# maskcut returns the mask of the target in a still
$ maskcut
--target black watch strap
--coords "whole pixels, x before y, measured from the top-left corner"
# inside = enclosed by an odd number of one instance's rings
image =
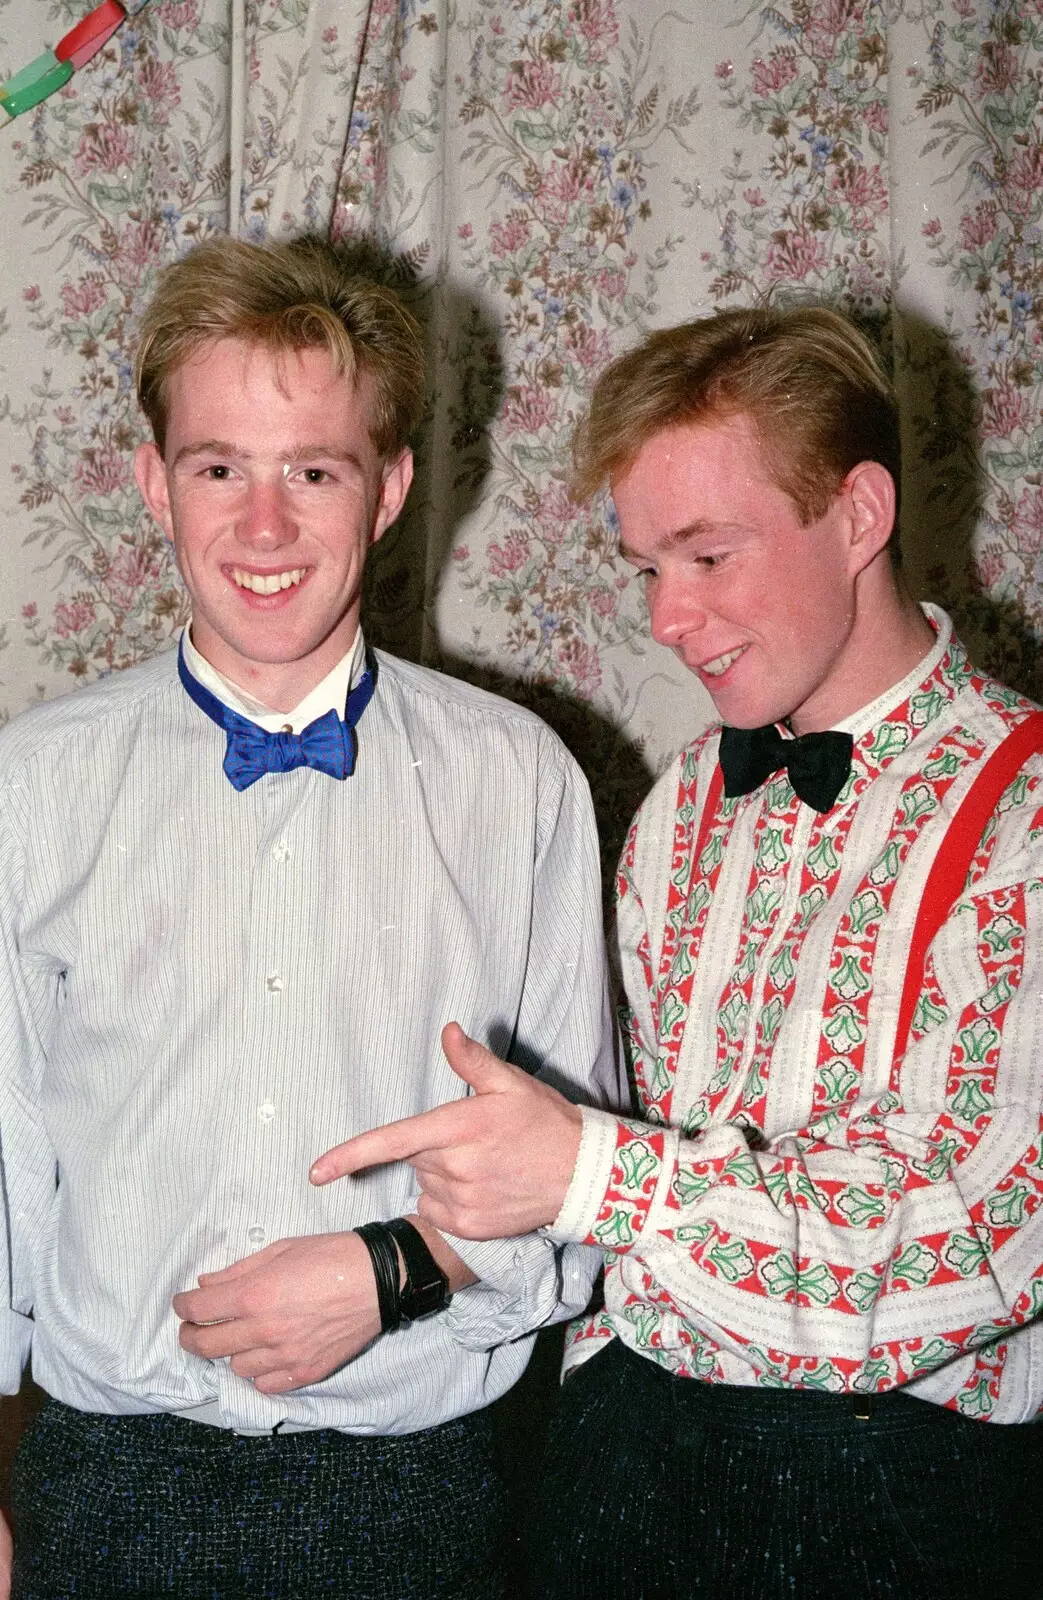
[[[403,1321],[413,1321],[440,1312],[448,1305],[450,1297],[448,1279],[436,1261],[421,1234],[406,1218],[399,1217],[388,1221],[386,1227],[400,1248],[406,1271],[406,1282],[400,1293],[399,1313]]]

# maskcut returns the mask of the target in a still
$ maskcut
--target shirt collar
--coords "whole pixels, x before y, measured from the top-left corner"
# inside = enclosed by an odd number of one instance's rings
[[[902,705],[917,689],[937,672],[952,644],[952,623],[947,614],[938,607],[928,602],[921,602],[921,609],[937,636],[934,646],[912,669],[902,680],[886,689],[883,693],[845,719],[832,725],[837,731],[850,733],[856,743],[873,727],[887,718],[895,708]]]
[[[361,677],[365,666],[365,648],[361,628],[357,630],[352,646],[328,674],[289,712],[278,711],[266,706],[220,673],[199,652],[193,644],[189,625],[184,631],[183,644],[185,663],[191,674],[229,709],[253,722],[267,732],[290,731],[297,733],[331,709],[343,717],[348,694]]]

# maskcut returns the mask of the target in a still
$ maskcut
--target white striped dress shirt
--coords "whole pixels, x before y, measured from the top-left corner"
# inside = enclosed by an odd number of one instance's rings
[[[601,947],[596,837],[585,781],[557,738],[531,714],[451,679],[379,654],[377,691],[360,724],[358,768],[344,783],[308,768],[268,776],[237,793],[223,774],[224,733],[183,692],[172,653],[22,715],[0,734],[0,1052],[0,1147],[7,1226],[0,1236],[0,1390],[14,1392],[30,1348],[35,1379],[57,1399],[91,1412],[210,1412],[234,1430],[329,1426],[360,1433],[405,1433],[481,1407],[506,1390],[525,1367],[534,1328],[577,1312],[587,1300],[599,1253],[536,1236],[494,1242],[449,1241],[480,1278],[442,1314],[384,1336],[327,1380],[286,1395],[264,1396],[228,1368],[182,1352],[170,1297],[198,1278],[280,1238],[335,1230],[412,1211],[417,1191],[413,1170],[401,1163],[317,1190],[308,1184],[309,1163],[333,1142],[460,1095],[438,1041],[447,1020],[588,1100],[619,1103]]]

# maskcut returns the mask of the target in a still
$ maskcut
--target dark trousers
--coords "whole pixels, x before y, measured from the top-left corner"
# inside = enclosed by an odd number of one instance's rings
[[[362,1438],[330,1431],[247,1437],[168,1416],[115,1417],[84,1414],[50,1400],[23,1440],[15,1463],[14,1500],[16,1543],[13,1600],[112,1600],[118,1596],[177,1596],[187,1600],[308,1600],[319,1595],[361,1600],[487,1600],[503,1596],[503,1503],[492,1459],[490,1422],[484,1413],[403,1437]]]
[[[852,1398],[815,1392],[717,1386],[672,1376],[615,1341],[566,1380],[551,1431],[529,1548],[531,1600],[822,1600],[1009,1600],[1043,1596],[1043,1427],[983,1424],[898,1393],[874,1399],[869,1420],[859,1420]]]

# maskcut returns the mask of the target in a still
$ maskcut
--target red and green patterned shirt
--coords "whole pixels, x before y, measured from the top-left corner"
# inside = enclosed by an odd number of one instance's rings
[[[971,865],[964,891],[932,942],[907,1048],[894,1060],[896,1028],[911,933],[925,881],[949,820],[990,753],[1034,707],[971,669],[943,614],[927,608],[940,636],[933,652],[905,681],[841,726],[854,737],[853,772],[833,809],[821,815],[797,799],[784,772],[746,796],[705,807],[717,757],[717,729],[687,748],[655,787],[635,819],[618,871],[618,932],[639,1120],[586,1109],[579,1161],[553,1234],[606,1249],[605,1310],[573,1326],[565,1367],[581,1362],[612,1336],[676,1373],[714,1382],[874,1390],[914,1384],[916,1394],[976,1418],[1020,1422],[1043,1410],[1043,1107],[1043,758],[1033,757],[1000,799]]]

